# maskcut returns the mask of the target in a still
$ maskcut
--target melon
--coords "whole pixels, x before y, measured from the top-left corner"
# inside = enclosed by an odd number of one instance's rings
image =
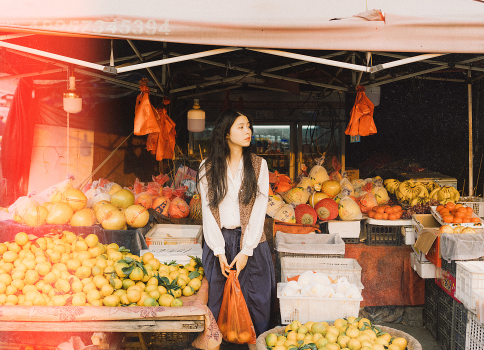
[[[111,201],[102,200],[97,202],[92,206],[92,211],[93,209],[94,213],[96,213],[99,207],[103,204],[108,204],[113,205],[109,202]]]
[[[154,198],[153,201],[152,205],[152,209],[165,216],[168,216],[168,210],[170,203],[170,201],[168,197],[162,195]]]
[[[323,182],[329,180],[329,178],[328,174],[326,170],[321,164],[325,163],[324,162],[324,157],[323,157],[318,160],[316,165],[311,169],[308,175],[308,176],[311,180],[316,191],[320,191],[321,190],[321,186]]]
[[[300,187],[295,187],[283,193],[280,194],[286,203],[296,205],[308,203],[307,202],[311,194],[310,189],[310,187],[306,188]]]
[[[190,215],[189,213],[190,218],[197,220],[201,220],[202,218],[202,207],[201,198],[199,194],[195,194],[190,201],[189,205]]]
[[[54,203],[48,213],[47,219],[46,220],[47,224],[52,224],[63,225],[68,223],[73,216],[74,212],[70,205],[66,203],[62,202]]]
[[[296,223],[300,224],[315,225],[317,221],[318,217],[315,210],[310,205],[306,204],[300,204],[295,207],[294,211],[295,213]]]
[[[341,186],[339,182],[340,181],[331,180],[327,180],[322,183],[321,189],[321,193],[322,192],[326,194],[330,197],[332,198],[336,196],[337,194],[341,192]]]
[[[294,205],[290,204],[287,204],[283,206],[275,213],[274,219],[284,222],[289,223],[296,223],[295,213],[294,209]]]
[[[270,195],[268,199],[267,212],[266,212],[270,217],[274,217],[277,212],[280,208],[286,204],[283,199],[279,194],[273,194],[275,195]]]
[[[135,203],[135,197],[133,193],[130,190],[126,189],[122,189],[118,191],[111,195],[111,204],[112,204],[119,208],[123,208],[125,209]]]
[[[76,212],[84,208],[87,204],[87,196],[81,191],[77,189],[73,188],[69,188],[62,193],[62,202],[64,202],[68,204],[72,208],[74,212]]]
[[[314,186],[312,180],[308,177],[302,177],[297,185],[297,187],[307,188],[310,187],[310,192],[313,192],[314,190]]]
[[[333,220],[337,218],[338,214],[338,203],[334,200],[330,198],[324,198],[319,201],[314,208],[316,212],[319,219],[323,221]]]
[[[48,214],[48,210],[47,208],[43,206],[38,205],[36,206],[30,206],[25,212],[23,216],[23,220],[26,225],[33,227],[39,226],[44,224],[46,221]]]
[[[349,197],[345,197],[340,201],[339,205],[338,212],[340,219],[344,221],[359,220],[363,217],[362,216],[360,208],[356,202],[352,199]]]
[[[118,210],[112,210],[107,213],[101,223],[102,227],[107,230],[124,230],[127,228],[126,225],[125,215]]]
[[[373,187],[372,186],[371,192],[376,198],[378,205],[382,205],[387,204],[390,199],[387,190],[383,187],[385,186],[377,185]]]
[[[110,203],[102,203],[96,208],[95,213],[95,215],[98,222],[101,223],[103,222],[104,218],[108,212],[115,210],[118,210],[115,206]]]
[[[95,224],[96,220],[93,210],[89,208],[84,208],[74,213],[70,221],[70,225],[73,226],[92,226]]]
[[[125,209],[124,214],[126,221],[128,225],[134,228],[140,228],[146,226],[149,220],[149,213],[145,207],[139,204],[135,204]]]
[[[317,203],[321,200],[325,198],[330,198],[328,195],[322,192],[313,192],[310,197],[309,200],[309,204],[314,208]]]
[[[146,208],[146,209],[151,208],[153,200],[151,194],[147,192],[141,192],[136,195],[135,196],[135,204],[139,204]]]
[[[184,218],[188,216],[189,214],[189,207],[187,203],[182,199],[177,197],[175,197],[171,202],[168,209],[168,213],[170,218]]]

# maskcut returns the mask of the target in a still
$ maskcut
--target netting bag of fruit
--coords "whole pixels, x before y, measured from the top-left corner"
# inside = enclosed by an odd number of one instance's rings
[[[232,343],[243,344],[256,344],[256,333],[244,298],[236,274],[236,270],[231,270],[227,279],[224,289],[224,293],[222,303],[217,322],[222,334],[224,340]]]

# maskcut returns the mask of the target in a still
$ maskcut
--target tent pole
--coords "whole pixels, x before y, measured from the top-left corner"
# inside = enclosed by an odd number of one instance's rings
[[[468,84],[468,117],[469,139],[469,185],[468,183],[469,189],[469,196],[473,197],[473,143],[472,120],[472,82],[470,81],[471,75],[471,70],[468,70],[467,75],[469,80]]]

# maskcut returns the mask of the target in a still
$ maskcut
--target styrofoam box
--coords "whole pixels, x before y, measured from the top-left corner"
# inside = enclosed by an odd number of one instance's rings
[[[412,269],[417,272],[417,273],[421,278],[426,279],[435,278],[435,265],[434,265],[430,262],[420,262],[417,256],[414,252],[410,252],[410,258]]]
[[[155,245],[153,249],[151,246],[149,250],[141,250],[140,256],[147,252],[151,252],[161,263],[168,263],[174,260],[179,264],[185,265],[192,259],[188,256],[193,256],[201,258],[203,253],[202,247],[198,244],[181,244],[179,245],[167,245],[159,246]]]
[[[360,303],[363,299],[362,297],[358,298],[320,298],[300,296],[282,296],[282,290],[287,283],[277,283],[277,296],[279,300],[282,324],[289,324],[296,319],[303,324],[309,321],[319,322],[326,321],[334,321],[339,318],[346,318],[350,316],[358,317],[360,307]]]
[[[463,303],[468,310],[475,312],[476,308],[476,300],[473,294],[473,290],[484,290],[484,261],[456,261],[456,286],[455,297]]]
[[[484,290],[473,290],[473,295],[476,301],[476,315],[480,322],[484,324]]]
[[[202,225],[188,225],[166,224],[156,224],[148,232],[145,237],[148,246],[164,245],[187,244],[201,244]]]
[[[334,234],[338,233],[341,238],[358,238],[360,235],[360,220],[351,221],[331,220],[328,223],[328,231],[330,234]]]
[[[285,257],[280,258],[281,266],[281,279],[283,282],[287,282],[287,278],[295,277],[307,271],[311,271],[325,273],[333,280],[342,277],[346,277],[349,283],[355,284],[361,291],[364,287],[361,282],[361,267],[355,259],[343,258],[315,258]]]
[[[405,245],[414,245],[416,241],[415,233],[414,228],[410,226],[411,227],[405,227]]]

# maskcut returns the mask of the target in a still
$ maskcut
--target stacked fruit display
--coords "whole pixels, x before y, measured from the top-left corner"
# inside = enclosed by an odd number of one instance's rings
[[[457,202],[460,196],[458,191],[454,187],[446,186],[441,187],[435,181],[423,182],[409,180],[401,181],[394,179],[386,179],[384,182],[385,187],[389,193],[395,195],[401,204],[413,206],[427,203],[431,200],[438,200],[441,204],[445,204],[448,202]]]
[[[275,219],[283,222],[314,225],[318,219],[322,221],[334,220],[338,218],[342,220],[355,220],[361,218],[361,211],[359,203],[356,202],[357,198],[354,196],[355,190],[351,182],[347,179],[333,173],[331,179],[323,166],[317,164],[312,168],[307,177],[302,177],[295,186],[287,180],[287,176],[275,174],[271,174],[270,179],[275,193],[270,195],[267,210],[267,214]],[[382,189],[386,195],[386,190],[382,187]],[[376,205],[376,199],[375,195],[371,194],[375,199]]]
[[[378,220],[397,220],[401,218],[402,218],[403,210],[402,212],[402,207],[398,205],[394,206],[386,205],[380,205],[382,206],[377,206],[373,207],[371,211],[368,214],[369,217]]]
[[[115,244],[101,244],[97,236],[93,234],[83,238],[71,232],[65,231],[61,233],[30,240],[26,233],[20,231],[13,242],[0,243],[0,305],[48,306],[104,306],[182,306],[181,296],[191,296],[199,290],[204,273],[200,259],[193,257],[187,265],[181,266],[173,262],[169,264],[162,264],[149,252],[140,257]]]
[[[461,204],[454,204],[453,202],[449,202],[444,205],[438,205],[435,210],[439,213],[440,217],[444,223],[454,224],[467,223],[480,223],[481,219],[473,214],[473,209],[470,207],[466,207]]]
[[[377,326],[373,326],[369,320],[365,318],[348,317],[347,319],[336,319],[332,325],[326,322],[315,322],[309,321],[303,325],[297,320],[286,326],[283,334],[275,333],[268,334],[265,338],[266,347],[270,350],[281,350],[292,349],[296,350],[309,349],[337,350],[341,349],[358,350],[405,350],[407,347],[407,339],[400,337],[394,337],[389,333],[383,331]]]

